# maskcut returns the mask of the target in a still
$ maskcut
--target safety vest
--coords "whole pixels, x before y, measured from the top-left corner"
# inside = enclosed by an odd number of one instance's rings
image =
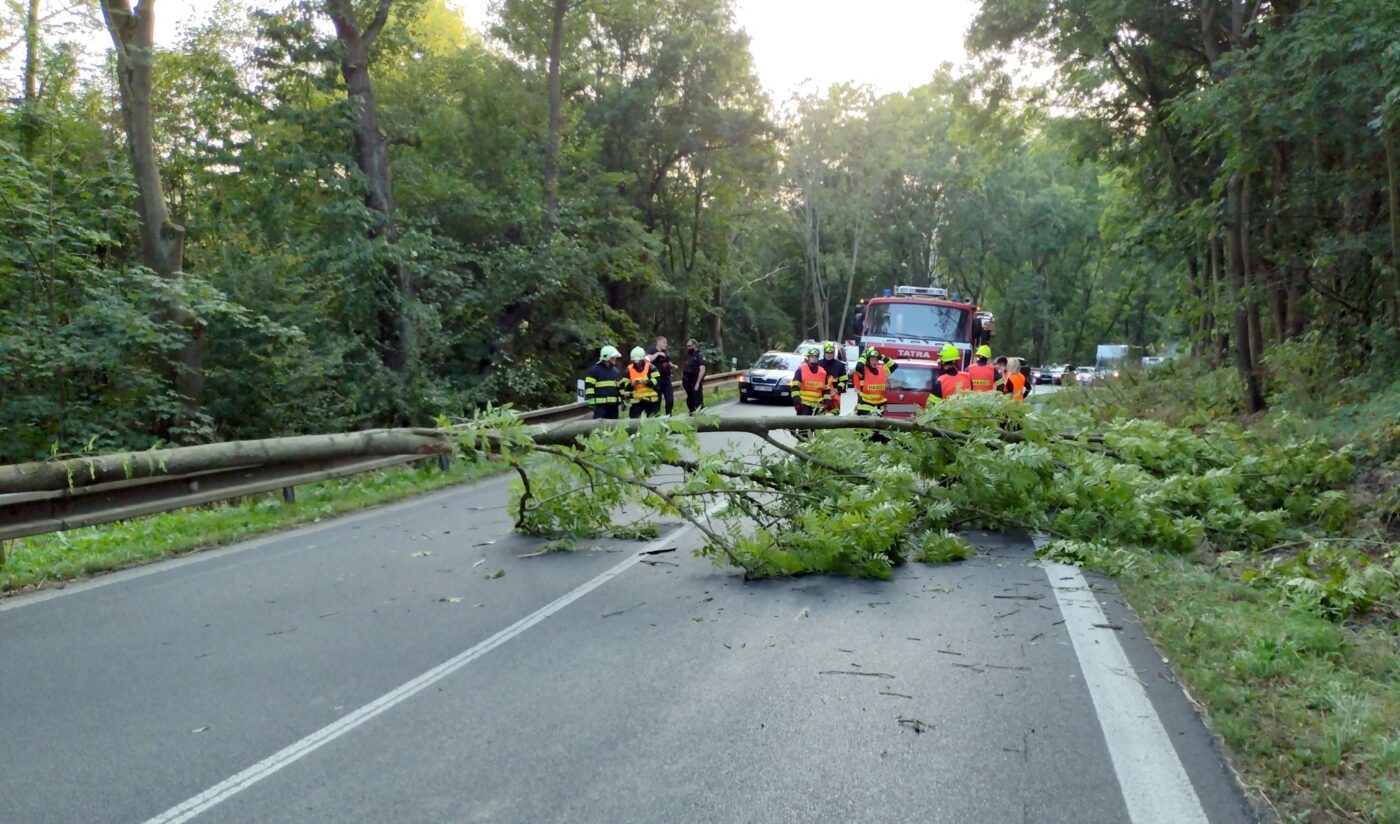
[[[858,395],[857,411],[876,413],[882,411],[886,403],[889,378],[889,373],[883,363],[869,363],[855,373],[855,385]]]
[[[1017,373],[1009,376],[1007,379],[1011,387],[1011,394],[1016,401],[1023,401],[1025,397],[1025,392],[1026,378],[1023,374]]]
[[[992,365],[975,364],[968,367],[967,372],[971,382],[971,390],[977,392],[990,391],[994,389],[996,381],[996,368]]]
[[[938,379],[942,393],[941,397],[946,400],[960,391],[972,391],[972,382],[967,372],[958,372],[953,374],[943,373],[939,374]]]
[[[628,364],[628,377],[632,390],[633,401],[645,402],[657,399],[658,395],[656,388],[656,372],[651,363],[647,362],[640,371],[632,364]]]
[[[799,399],[802,405],[813,408],[819,408],[823,403],[827,395],[829,380],[826,371],[819,366],[811,367],[804,362],[799,368],[792,382],[797,390]]]

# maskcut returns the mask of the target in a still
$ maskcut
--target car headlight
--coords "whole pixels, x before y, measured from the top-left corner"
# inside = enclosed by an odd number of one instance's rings
[[[746,374],[741,374],[738,378],[738,383],[743,384],[748,383],[750,377]]]

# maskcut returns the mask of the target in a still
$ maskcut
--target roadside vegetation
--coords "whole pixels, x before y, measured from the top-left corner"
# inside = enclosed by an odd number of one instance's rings
[[[445,472],[434,463],[420,468],[411,466],[387,468],[368,473],[296,487],[296,501],[286,504],[278,492],[250,497],[240,501],[188,509],[120,522],[8,541],[0,569],[0,592],[23,590],[133,566],[201,549],[222,546],[252,537],[399,500],[444,487],[477,479],[498,470],[487,461],[454,461]]]
[[[1209,541],[1184,554],[1149,553],[1128,547],[1112,554],[1089,554],[1082,560],[1116,576],[1130,602],[1228,747],[1246,783],[1263,792],[1285,820],[1400,822],[1400,641],[1400,385],[1376,357],[1370,366],[1315,339],[1277,349],[1275,391],[1267,415],[1247,415],[1236,373],[1183,365],[1130,375],[1122,381],[1056,395],[1048,404],[1108,422],[1148,418],[1168,422],[1176,432],[1202,432],[1247,426],[1251,437],[1272,449],[1301,437],[1325,444],[1355,468],[1319,494],[1297,489],[1294,507],[1310,506],[1314,523],[1287,529],[1268,545],[1240,548]],[[1263,459],[1257,469],[1265,476],[1291,472],[1289,465]]]

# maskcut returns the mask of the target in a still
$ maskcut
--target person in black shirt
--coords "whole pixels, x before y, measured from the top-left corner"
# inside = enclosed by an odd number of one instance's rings
[[[674,396],[672,380],[672,366],[668,351],[668,339],[663,336],[657,336],[655,346],[647,349],[647,360],[651,362],[658,372],[659,379],[657,388],[660,395],[660,399],[664,404],[664,414],[668,416],[672,414],[674,403]]]
[[[686,345],[685,355],[682,364],[682,383],[685,391],[688,411],[693,414],[704,405],[703,392],[703,382],[706,370],[704,355],[700,351],[696,339],[690,339]]]

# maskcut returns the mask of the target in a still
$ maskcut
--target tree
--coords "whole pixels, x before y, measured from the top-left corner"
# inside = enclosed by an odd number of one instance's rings
[[[354,139],[356,163],[363,178],[365,205],[378,216],[369,229],[369,236],[392,248],[400,239],[396,224],[388,139],[381,123],[370,74],[371,48],[387,23],[393,0],[377,0],[369,23],[361,28],[353,0],[325,0],[326,12],[334,24],[340,47],[340,65],[350,109],[350,124]],[[396,373],[407,373],[412,361],[413,331],[408,309],[414,290],[412,272],[391,254],[384,254],[382,264],[382,278],[377,289],[380,351],[384,366]]]
[[[115,48],[122,116],[133,174],[138,192],[137,210],[140,218],[142,260],[157,276],[176,284],[182,279],[185,228],[171,220],[162,184],[154,130],[153,90],[152,80],[156,56],[154,45],[154,0],[139,0],[133,9],[129,0],[102,0],[101,9]],[[184,398],[190,415],[196,413],[203,401],[204,389],[203,356],[206,324],[175,293],[167,312],[169,321],[185,331],[186,338],[171,358],[171,374],[176,391]],[[183,435],[189,419],[172,422],[172,433]]]

